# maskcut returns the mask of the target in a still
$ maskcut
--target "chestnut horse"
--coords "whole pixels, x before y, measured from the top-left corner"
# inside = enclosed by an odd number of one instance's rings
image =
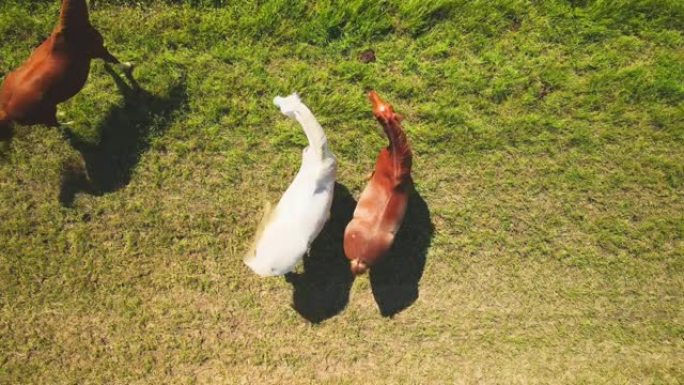
[[[411,171],[412,155],[406,136],[400,124],[402,117],[395,113],[392,106],[381,99],[375,91],[371,91],[368,96],[373,106],[373,114],[382,127],[389,140],[389,146],[381,150],[369,183],[360,196],[353,218],[346,228],[344,236],[344,253],[351,262],[351,270],[354,275],[364,274],[373,264],[378,262],[389,250],[400,227],[406,211],[408,198],[412,185]]]
[[[0,90],[0,140],[8,140],[12,138],[12,122],[27,125],[41,124],[49,126],[58,126],[56,114],[56,106],[74,96],[83,88],[88,76],[92,59],[99,58],[109,63],[120,63],[105,47],[101,34],[90,24],[86,0],[63,0],[59,23],[47,40],[42,43],[22,66],[8,74]],[[128,71],[133,67],[129,62],[123,65]]]

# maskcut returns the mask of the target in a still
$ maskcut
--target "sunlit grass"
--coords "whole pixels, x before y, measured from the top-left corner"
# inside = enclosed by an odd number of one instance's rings
[[[115,56],[138,63],[135,76],[145,93],[124,96],[102,63],[95,62],[84,92],[60,107],[63,121],[72,121],[70,142],[59,130],[20,127],[11,148],[0,161],[0,384],[121,383],[131,384],[298,383],[588,383],[679,384],[684,377],[684,3],[677,1],[551,1],[541,4],[519,1],[252,1],[99,1],[91,16]],[[242,263],[265,200],[276,201],[296,173],[305,139],[298,126],[280,115],[271,98],[298,90],[324,127],[339,162],[338,182],[356,199],[385,139],[379,135],[364,92],[376,88],[401,114],[415,154],[413,175],[434,231],[418,220],[404,242],[410,255],[401,266],[422,266],[410,254],[430,237],[417,301],[390,318],[383,317],[375,299],[390,291],[402,293],[413,283],[377,283],[365,276],[350,284],[338,267],[340,222],[332,225],[305,268],[323,274],[295,287],[284,279],[258,279]],[[18,66],[52,29],[59,5],[54,2],[8,0],[0,3],[0,75]],[[326,298],[333,291],[342,294],[341,304],[312,324],[289,305],[303,298]],[[372,48],[378,60],[364,65],[357,56]]]

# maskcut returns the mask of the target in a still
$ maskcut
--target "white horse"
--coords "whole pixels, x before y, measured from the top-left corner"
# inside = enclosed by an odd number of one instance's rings
[[[283,114],[298,121],[306,134],[309,144],[302,152],[302,163],[297,175],[273,211],[268,205],[257,233],[255,243],[245,259],[245,263],[259,276],[271,276],[282,275],[294,270],[296,264],[309,249],[311,244],[318,235],[329,218],[333,195],[337,164],[336,159],[328,147],[325,133],[313,114],[306,105],[302,103],[298,95],[295,93],[286,97],[277,97],[273,100]]]

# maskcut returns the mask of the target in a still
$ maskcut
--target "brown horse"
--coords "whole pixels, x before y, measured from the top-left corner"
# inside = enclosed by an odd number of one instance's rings
[[[22,66],[8,74],[0,90],[0,140],[8,140],[12,138],[12,122],[27,125],[41,124],[49,126],[58,126],[56,114],[56,106],[74,96],[83,88],[88,76],[92,59],[99,58],[109,63],[120,63],[105,47],[101,34],[90,24],[86,0],[63,0],[59,23],[48,39],[39,46]],[[129,62],[123,65],[128,71],[133,67]]]
[[[346,228],[344,236],[344,250],[347,257],[351,262],[351,272],[356,275],[363,274],[383,257],[391,247],[396,233],[399,229],[405,214],[410,190],[412,186],[411,172],[412,154],[405,134],[400,123],[402,118],[394,112],[393,107],[381,99],[374,90],[368,95],[373,107],[373,113],[389,139],[389,146],[381,150],[377,159],[375,168],[369,183],[360,196],[353,218]]]

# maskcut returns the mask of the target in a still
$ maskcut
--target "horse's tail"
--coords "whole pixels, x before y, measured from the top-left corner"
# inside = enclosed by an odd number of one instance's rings
[[[13,131],[12,122],[4,111],[0,109],[0,141],[9,141],[13,135]]]

